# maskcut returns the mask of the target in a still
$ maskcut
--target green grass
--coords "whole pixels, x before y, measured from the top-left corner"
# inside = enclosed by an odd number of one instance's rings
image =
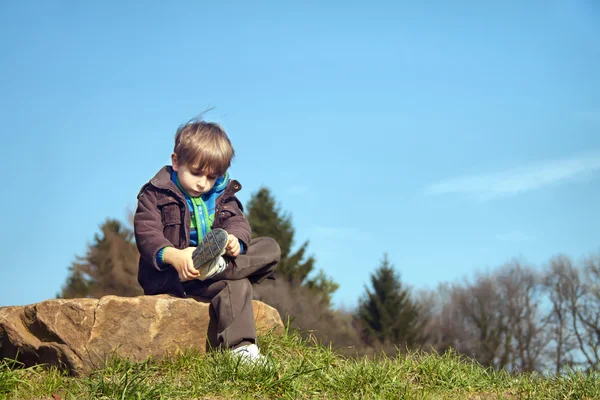
[[[105,368],[79,378],[70,377],[54,368],[33,367],[24,369],[12,361],[0,361],[0,399],[52,399],[54,394],[63,399],[228,399],[271,398],[298,399],[539,399],[600,399],[600,376],[575,373],[558,377],[545,377],[527,374],[516,376],[483,368],[455,354],[433,355],[415,353],[393,359],[383,356],[367,359],[344,358],[327,348],[304,340],[294,332],[281,336],[268,334],[259,338],[259,344],[270,360],[270,367],[250,366],[241,363],[226,352],[214,352],[207,354],[188,353],[171,360],[134,363],[120,359],[109,360]]]

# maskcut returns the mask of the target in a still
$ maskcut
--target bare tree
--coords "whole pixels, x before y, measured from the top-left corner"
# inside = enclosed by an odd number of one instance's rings
[[[576,311],[583,295],[579,272],[568,257],[558,256],[552,259],[544,274],[543,283],[545,292],[550,303],[550,310],[546,317],[549,344],[548,355],[555,373],[559,374],[564,371],[565,367],[571,367],[575,365],[574,356],[574,350],[578,348],[578,340],[576,336],[577,315]]]
[[[429,315],[429,321],[425,328],[430,339],[429,345],[441,353],[451,348],[476,360],[483,365],[514,371],[532,371],[542,367],[544,350],[547,345],[544,316],[539,308],[543,293],[538,276],[531,267],[525,267],[516,261],[501,267],[497,272],[485,274],[478,273],[472,281],[465,280],[464,284],[441,285],[436,296],[431,296],[429,303],[420,303]]]
[[[582,286],[584,294],[578,308],[577,316],[580,322],[581,332],[577,333],[580,348],[586,357],[588,370],[599,370],[600,366],[600,358],[599,354],[600,350],[600,259],[596,256],[585,261],[583,271],[584,283]]]
[[[444,353],[450,347],[446,342],[449,335],[441,321],[442,309],[446,303],[445,296],[448,292],[448,284],[440,284],[436,290],[428,290],[422,289],[416,292],[414,297],[420,311],[418,315],[418,320],[417,324],[420,326],[422,331],[421,336],[425,339],[420,349],[427,351],[432,350]]]
[[[499,285],[500,295],[503,300],[502,308],[507,317],[507,325],[505,343],[506,356],[510,360],[508,366],[511,371],[528,372],[542,369],[544,352],[547,345],[546,321],[540,306],[543,299],[543,288],[540,277],[531,267],[522,265],[516,261],[502,267],[496,274],[496,278]]]
[[[567,256],[555,256],[546,270],[544,282],[552,307],[547,318],[551,328],[553,346],[551,354],[553,358],[554,369],[556,373],[564,372],[565,368],[582,368],[586,370],[598,370],[600,365],[600,258],[596,256],[585,260],[582,268],[576,268]]]
[[[506,366],[508,362],[505,349],[507,345],[505,341],[507,328],[507,315],[503,313],[499,287],[496,281],[490,277],[479,274],[473,282],[464,281],[464,285],[457,284],[441,286],[439,299],[443,302],[438,308],[439,312],[428,327],[432,338],[438,337],[432,344],[438,351],[443,352],[451,348],[478,361],[482,364],[502,368]]]

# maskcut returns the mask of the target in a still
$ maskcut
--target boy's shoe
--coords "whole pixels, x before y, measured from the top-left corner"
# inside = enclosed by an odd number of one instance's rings
[[[225,270],[227,266],[227,260],[221,256],[219,256],[214,259],[210,261],[203,266],[198,269],[200,273],[199,277],[195,279],[203,280],[210,279],[215,277]]]
[[[255,364],[266,364],[267,359],[264,355],[260,354],[260,350],[256,344],[249,344],[230,350],[234,356],[240,357],[242,362],[246,363]]]
[[[195,268],[199,270],[210,262],[216,259],[224,254],[226,250],[226,246],[228,239],[228,235],[225,230],[218,228],[207,233],[192,254],[193,263]]]

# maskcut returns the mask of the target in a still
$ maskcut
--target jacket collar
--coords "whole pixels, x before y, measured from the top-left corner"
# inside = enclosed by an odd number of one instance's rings
[[[178,193],[180,192],[175,183],[171,179],[171,174],[173,171],[171,166],[167,165],[160,169],[156,174],[150,181],[152,185],[159,189],[168,190]]]

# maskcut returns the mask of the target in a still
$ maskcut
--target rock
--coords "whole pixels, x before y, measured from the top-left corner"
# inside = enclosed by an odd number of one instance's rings
[[[74,375],[80,375],[103,366],[106,359],[114,355],[134,361],[141,361],[148,358],[161,359],[191,349],[204,353],[214,341],[209,330],[209,304],[192,299],[184,299],[160,295],[131,297],[106,296],[99,299],[56,299],[25,306],[0,307],[0,358],[16,359],[28,366],[44,363],[66,368]],[[253,307],[257,332],[261,334],[272,329],[276,332],[283,332],[283,324],[277,310],[259,301],[253,300]]]

